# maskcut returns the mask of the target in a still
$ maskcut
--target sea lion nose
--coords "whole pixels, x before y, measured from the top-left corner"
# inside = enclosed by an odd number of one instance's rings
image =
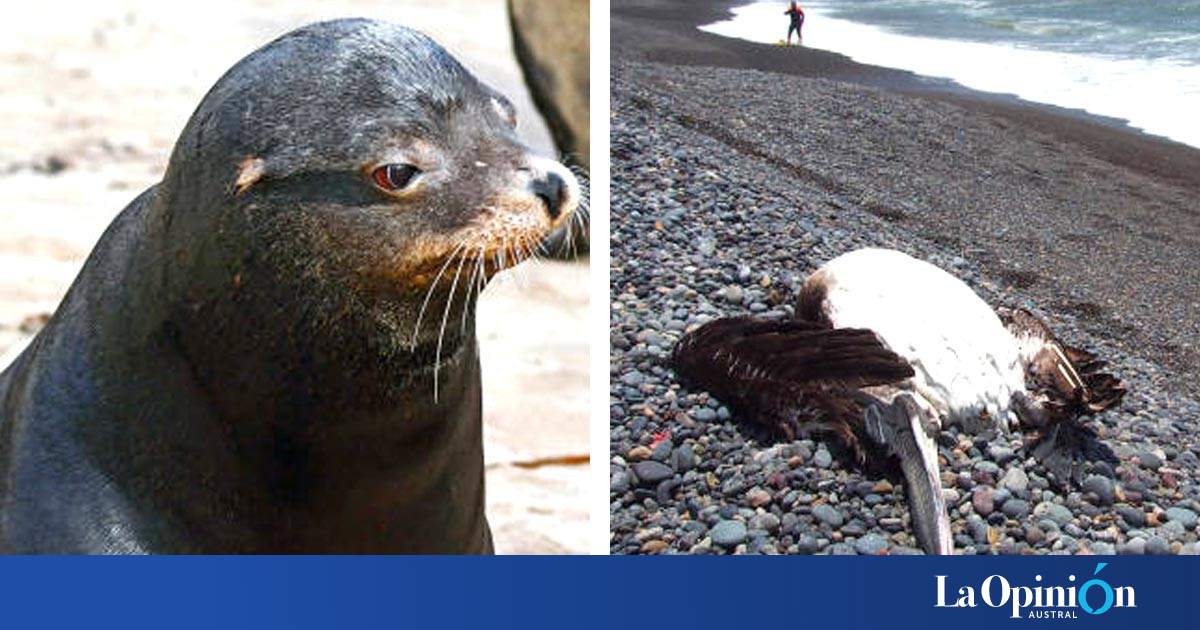
[[[548,172],[531,181],[531,188],[533,193],[545,202],[550,220],[556,220],[562,212],[567,197],[567,185],[565,181],[558,173]]]

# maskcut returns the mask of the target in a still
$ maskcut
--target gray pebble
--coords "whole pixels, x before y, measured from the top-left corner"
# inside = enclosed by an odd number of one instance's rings
[[[740,521],[724,520],[719,522],[710,530],[709,534],[714,544],[729,548],[734,547],[742,543],[747,539],[748,533],[746,525]]]
[[[827,549],[830,555],[857,555],[856,550],[851,545],[844,543],[836,543],[829,546]]]
[[[1022,519],[1029,514],[1029,502],[1019,499],[1011,498],[1002,505],[1001,510],[1005,515],[1015,519]]]
[[[1145,539],[1140,537],[1133,537],[1122,546],[1118,548],[1118,553],[1125,555],[1144,555],[1146,546],[1147,543]]]
[[[980,461],[975,464],[975,469],[994,476],[999,474],[1000,469],[994,462],[986,461]]]
[[[727,301],[738,306],[743,302],[744,296],[744,292],[742,288],[736,285],[729,285],[723,292],[722,297]]]
[[[1157,470],[1163,463],[1161,458],[1153,452],[1149,450],[1142,450],[1137,453],[1137,459],[1142,466],[1151,470]]]
[[[674,450],[671,457],[671,466],[678,472],[682,473],[691,470],[695,465],[696,458],[694,451],[690,445],[685,444]]]
[[[1145,553],[1149,555],[1170,555],[1170,547],[1166,540],[1159,536],[1155,535],[1146,540],[1145,547]]]
[[[1043,517],[1052,521],[1060,527],[1062,527],[1071,521],[1074,517],[1070,510],[1063,506],[1058,504],[1046,502],[1042,502],[1035,507],[1034,514],[1039,517]]]
[[[632,484],[629,473],[624,470],[620,470],[613,473],[610,477],[610,489],[612,493],[618,495],[623,494],[629,490]]]
[[[1117,513],[1130,527],[1141,527],[1145,525],[1146,521],[1146,514],[1141,509],[1125,505],[1119,505],[1115,508]]]
[[[670,457],[673,447],[671,440],[663,440],[652,449],[651,458],[656,461],[665,463]]]
[[[1090,492],[1096,495],[1098,499],[1098,505],[1104,506],[1111,505],[1115,499],[1115,489],[1112,480],[1106,477],[1095,475],[1091,475],[1085,479],[1082,488],[1085,492]]]
[[[994,510],[993,491],[990,487],[984,486],[980,486],[975,488],[972,494],[972,506],[976,513],[985,517],[991,514]]]
[[[669,467],[657,461],[643,461],[632,464],[632,470],[642,485],[655,485],[662,481],[673,477],[674,471]]]
[[[812,513],[815,518],[828,525],[835,528],[839,527],[844,523],[844,518],[840,512],[835,508],[827,504],[822,504],[812,508]]]
[[[797,544],[798,552],[804,554],[814,554],[820,550],[820,544],[817,538],[808,534],[803,534],[798,539]]]
[[[1030,480],[1022,468],[1015,467],[1008,470],[1001,481],[1001,485],[1015,494],[1023,493],[1027,488]]]
[[[859,554],[866,555],[879,555],[888,549],[888,541],[884,537],[874,533],[868,533],[857,540],[854,544],[854,548]]]
[[[773,534],[779,530],[781,523],[780,518],[770,512],[755,515],[751,520],[750,525],[756,529],[760,529]]]
[[[1180,507],[1174,507],[1166,509],[1166,516],[1169,521],[1174,522],[1178,522],[1187,530],[1192,530],[1197,526],[1198,520],[1197,514],[1192,510]]]
[[[988,455],[990,459],[1000,465],[1005,465],[1015,457],[1014,451],[1009,447],[1001,445],[993,445],[988,447]]]

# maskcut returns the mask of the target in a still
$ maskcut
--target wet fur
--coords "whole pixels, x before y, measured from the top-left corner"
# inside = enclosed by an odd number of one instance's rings
[[[93,553],[166,552],[489,552],[491,539],[484,513],[479,361],[474,333],[474,303],[492,273],[530,256],[535,243],[557,224],[527,186],[539,170],[495,104],[500,98],[427,37],[395,25],[361,19],[312,24],[282,37],[238,62],[208,93],[178,140],[163,181],[134,200],[107,229],[50,322],[0,380],[0,548],[7,551]],[[363,171],[378,161],[430,159],[420,190],[396,196],[373,187]],[[443,275],[417,273],[454,259]],[[497,228],[515,221],[527,227],[509,233]]]

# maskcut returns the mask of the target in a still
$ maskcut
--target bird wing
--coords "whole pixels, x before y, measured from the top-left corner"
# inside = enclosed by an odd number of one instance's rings
[[[1032,453],[1061,485],[1070,480],[1080,481],[1084,461],[1090,459],[1115,460],[1110,451],[1100,443],[1093,432],[1079,421],[1080,417],[1095,414],[1119,405],[1127,391],[1124,385],[1115,375],[1103,371],[1106,363],[1098,359],[1094,353],[1062,342],[1043,321],[1027,310],[1002,308],[997,311],[1007,329],[1017,338],[1028,337],[1041,340],[1043,346],[1033,357],[1026,369],[1027,388],[1033,393],[1039,408],[1022,415],[1023,420],[1032,417],[1038,433],[1033,440]]]
[[[817,322],[764,320],[748,317],[716,319],[683,336],[674,349],[671,362],[677,374],[689,384],[707,390],[744,417],[783,433],[789,439],[806,430],[805,423],[817,423],[815,428],[836,433],[861,456],[855,435],[861,431],[861,398],[858,388],[897,383],[914,375],[906,361],[887,348],[872,331],[860,329],[833,329]]]
[[[913,370],[904,360],[888,349],[872,331],[852,328],[834,329],[813,322],[763,320],[750,317],[735,317],[714,320],[685,335],[675,347],[671,361],[679,374],[715,391],[728,382],[752,381],[756,384],[801,384],[809,382],[834,382],[856,387],[890,384],[913,376]]]
[[[1045,395],[1053,408],[1060,410],[1059,415],[1075,417],[1097,413],[1118,405],[1127,391],[1121,381],[1112,374],[1103,371],[1107,363],[1098,359],[1094,353],[1062,342],[1043,321],[1025,309],[998,309],[1004,325],[1016,337],[1024,336],[1042,340],[1043,347],[1029,364],[1027,372],[1031,389]]]

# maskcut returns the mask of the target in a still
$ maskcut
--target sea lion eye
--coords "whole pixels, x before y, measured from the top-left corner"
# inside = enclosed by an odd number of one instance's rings
[[[376,168],[372,173],[372,179],[377,186],[387,191],[398,191],[407,188],[421,171],[415,165],[391,163]]]

